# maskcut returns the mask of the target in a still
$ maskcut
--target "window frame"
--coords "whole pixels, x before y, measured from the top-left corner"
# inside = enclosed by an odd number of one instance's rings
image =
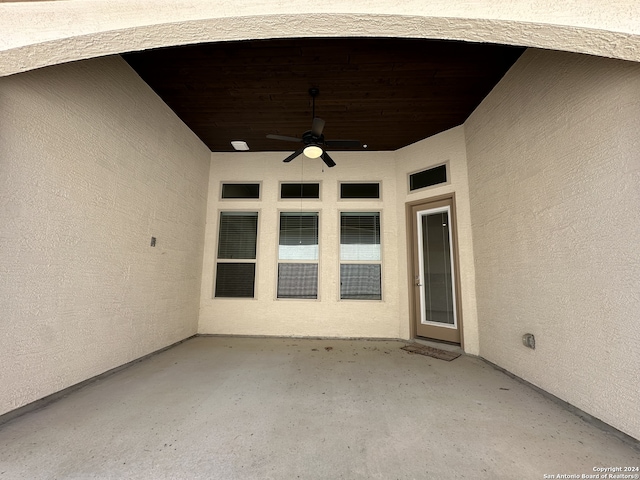
[[[261,221],[262,213],[261,209],[234,209],[224,208],[217,210],[217,223],[215,249],[213,276],[212,295],[212,300],[258,300],[258,260],[260,253],[260,245]],[[223,213],[234,213],[239,214],[244,213],[251,214],[255,213],[257,215],[256,228],[256,234],[255,259],[229,259],[219,258],[220,238],[220,231],[222,216]],[[216,296],[218,268],[218,263],[252,263],[255,265],[254,269],[253,292],[253,297],[228,297]]]
[[[274,276],[275,280],[274,301],[310,301],[317,302],[321,301],[321,272],[322,240],[322,209],[318,208],[316,209],[312,208],[302,209],[278,209],[277,214],[277,220],[275,260]],[[317,217],[318,241],[317,247],[318,253],[316,260],[300,260],[280,259],[280,225],[282,213],[295,214],[307,214],[314,213]],[[290,264],[304,264],[315,263],[317,266],[317,285],[316,298],[298,298],[278,297],[279,267],[281,263]],[[302,199],[305,200],[318,200],[316,199]]]
[[[337,300],[340,302],[378,302],[376,303],[384,302],[385,297],[384,280],[384,264],[383,231],[382,225],[383,221],[383,213],[382,209],[352,209],[344,208],[338,210],[337,223],[337,245],[338,249],[337,256],[337,273],[338,283]],[[376,212],[379,216],[379,220],[380,260],[342,260],[341,256],[342,236],[342,218],[343,214],[371,214]],[[341,287],[341,264],[362,265],[380,265],[380,299],[364,299],[342,298]]]

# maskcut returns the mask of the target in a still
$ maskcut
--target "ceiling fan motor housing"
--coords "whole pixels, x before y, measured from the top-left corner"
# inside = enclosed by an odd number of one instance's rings
[[[306,131],[302,136],[303,143],[306,145],[314,144],[319,145],[324,145],[325,142],[324,135],[322,135],[318,136],[314,135],[312,131]]]

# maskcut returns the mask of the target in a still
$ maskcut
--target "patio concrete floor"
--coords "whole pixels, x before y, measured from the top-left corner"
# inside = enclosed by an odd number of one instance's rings
[[[211,337],[196,337],[107,377],[98,380],[41,409],[18,417],[0,426],[0,479],[338,479],[543,479],[545,474],[594,474],[594,467],[640,466],[640,451],[613,435],[587,423],[543,395],[476,358],[463,356],[449,362],[402,351],[403,342],[389,341]]]

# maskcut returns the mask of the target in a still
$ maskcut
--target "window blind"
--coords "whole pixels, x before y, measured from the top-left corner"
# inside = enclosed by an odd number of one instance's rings
[[[220,219],[218,254],[218,259],[256,259],[257,222],[258,218],[258,212],[221,212]]]
[[[279,260],[295,260],[318,261],[318,212],[281,212],[280,217]],[[278,277],[277,298],[316,299],[318,294],[318,263],[278,263]]]
[[[307,212],[299,213],[281,212],[280,219],[279,254],[279,259],[284,260],[318,260],[318,216],[317,212]]]
[[[358,300],[381,300],[381,272],[380,225],[380,212],[341,212],[340,217],[340,261],[349,263],[340,263],[340,298]],[[355,262],[368,262],[366,263],[353,263]]]
[[[215,297],[242,297],[253,298],[255,293],[256,252],[258,212],[248,212],[228,211],[220,213],[218,252],[218,261],[216,267]]]
[[[380,260],[381,256],[380,251],[380,214],[377,212],[360,212],[348,213],[342,212],[340,219],[341,224],[340,237],[340,256],[341,260],[352,261],[362,260],[373,261]]]
[[[378,264],[340,264],[340,299],[381,300],[381,266]]]
[[[215,297],[254,297],[254,293],[255,263],[217,263]]]
[[[278,265],[278,280],[277,297],[282,298],[317,299],[318,283],[318,264],[298,263],[282,263]]]

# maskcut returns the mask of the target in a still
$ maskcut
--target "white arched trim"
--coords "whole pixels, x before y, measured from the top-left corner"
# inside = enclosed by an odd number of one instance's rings
[[[551,23],[539,23],[509,19],[497,19],[373,13],[315,13],[255,15],[223,15],[204,18],[185,18],[190,11],[176,10],[172,16],[168,12],[158,15],[141,10],[144,1],[139,1],[127,11],[128,16],[118,17],[115,6],[112,11],[92,12],[90,8],[108,9],[112,2],[76,1],[70,2],[52,2],[8,3],[0,4],[0,31],[7,32],[0,41],[0,77],[46,66],[78,60],[154,48],[208,42],[254,39],[303,37],[395,37],[445,39],[517,45],[575,52],[635,61],[640,61],[640,33],[610,30],[588,26],[573,26]],[[71,17],[62,14],[67,4],[77,9]],[[199,4],[195,1],[186,3]]]

